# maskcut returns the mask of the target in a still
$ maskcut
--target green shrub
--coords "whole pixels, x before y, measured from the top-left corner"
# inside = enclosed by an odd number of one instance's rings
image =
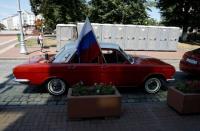
[[[95,83],[93,86],[87,86],[85,85],[81,82],[78,83],[73,86],[72,87],[72,96],[79,96],[94,95],[111,95],[115,93],[114,86],[111,84],[107,85],[102,83],[98,84]]]
[[[176,84],[176,89],[177,89],[184,93],[200,93],[200,81],[194,80],[190,81],[178,81]]]

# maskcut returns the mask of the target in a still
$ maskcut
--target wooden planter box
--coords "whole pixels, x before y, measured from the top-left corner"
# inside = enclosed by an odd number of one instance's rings
[[[168,105],[175,109],[177,111],[181,114],[198,113],[200,113],[200,94],[198,93],[184,93],[176,89],[174,88],[176,87],[169,87],[168,91],[167,100]]]
[[[81,96],[72,96],[72,91],[71,87],[68,91],[67,99],[68,99],[67,103],[68,113],[68,118],[71,119],[83,118],[102,117],[119,117],[121,113],[121,96],[115,87],[115,94],[113,95],[99,95]]]

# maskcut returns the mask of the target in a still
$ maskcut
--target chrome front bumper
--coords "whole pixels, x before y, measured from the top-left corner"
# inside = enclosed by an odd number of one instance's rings
[[[175,78],[171,78],[173,79],[166,79],[167,82],[174,82],[175,80]]]
[[[31,80],[25,79],[18,79],[14,78],[13,81],[21,83],[29,83],[30,81]]]

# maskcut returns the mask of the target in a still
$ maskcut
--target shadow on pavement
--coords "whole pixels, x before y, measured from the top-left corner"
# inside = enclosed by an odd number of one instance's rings
[[[14,76],[11,74],[5,77],[8,79],[2,83],[0,83],[0,94],[1,94],[7,91],[12,89],[14,85],[18,84],[19,83],[15,83],[13,80]]]
[[[146,130],[150,131],[154,131],[182,130],[180,131],[196,130],[200,129],[199,121],[200,119],[200,115],[192,115],[182,116],[178,114],[167,106],[166,103],[134,103],[130,104],[122,104],[122,113],[120,118],[108,118],[82,119],[74,121],[68,120],[67,113],[67,105],[40,105],[12,106],[6,106],[4,107],[0,106],[0,110],[1,114],[0,116],[1,120],[0,125],[0,129],[4,131],[27,130],[32,130],[65,131],[85,131],[89,130],[94,131],[92,130],[119,131],[146,131]]]
[[[31,93],[29,94],[33,93],[35,94],[36,93],[47,93],[46,88],[45,90],[45,86],[39,86],[29,85],[30,86],[26,86],[28,87],[23,90],[23,93]]]
[[[6,82],[0,83],[0,89],[4,88],[5,86],[6,84],[7,86],[7,82],[8,83],[14,78],[12,74],[9,75],[5,77],[9,80],[4,81]]]

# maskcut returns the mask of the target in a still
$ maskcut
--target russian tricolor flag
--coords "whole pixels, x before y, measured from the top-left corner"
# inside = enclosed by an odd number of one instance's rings
[[[89,63],[93,61],[98,58],[98,56],[102,55],[101,50],[98,44],[96,37],[94,33],[90,22],[88,18],[86,18],[86,20],[81,31],[77,41],[76,40],[77,44],[77,51],[79,58],[80,63]]]

